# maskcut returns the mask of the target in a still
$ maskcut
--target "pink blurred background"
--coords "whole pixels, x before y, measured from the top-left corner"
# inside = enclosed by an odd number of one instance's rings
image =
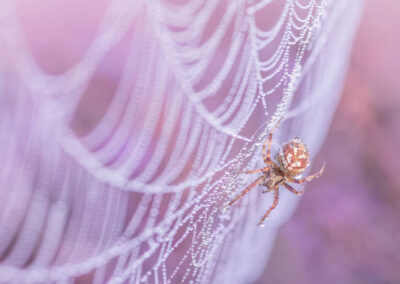
[[[354,45],[349,71],[341,100],[328,136],[315,164],[319,165],[323,159],[327,161],[327,171],[319,180],[308,185],[306,193],[293,217],[280,230],[268,267],[257,283],[327,283],[355,284],[384,283],[400,283],[400,150],[400,41],[398,37],[400,25],[400,1],[386,0],[370,0],[365,2],[365,10]]]

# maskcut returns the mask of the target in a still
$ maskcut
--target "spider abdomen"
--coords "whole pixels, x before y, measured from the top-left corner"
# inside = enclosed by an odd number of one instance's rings
[[[282,146],[279,151],[276,158],[279,166],[285,174],[292,176],[296,176],[304,172],[307,167],[308,167],[309,163],[309,153],[306,147],[302,142],[301,138],[294,138],[287,143]]]

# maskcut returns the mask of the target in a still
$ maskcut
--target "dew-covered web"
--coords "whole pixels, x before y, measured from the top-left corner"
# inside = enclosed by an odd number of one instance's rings
[[[272,197],[255,189],[239,202],[225,211],[221,210],[224,204],[254,179],[255,175],[238,175],[241,170],[262,167],[261,146],[267,132],[281,116],[285,118],[274,138],[273,149],[292,136],[301,136],[315,156],[325,135],[340,92],[352,39],[361,7],[359,0],[233,0],[229,1],[199,0],[184,1],[150,0],[136,1],[110,0],[89,46],[77,63],[57,74],[49,72],[39,64],[20,12],[25,2],[3,1],[0,5],[0,160],[0,282],[26,283],[246,283],[255,280],[265,265],[277,228],[294,210],[299,198],[283,192],[279,205],[261,230],[257,225],[259,218],[272,203]]]

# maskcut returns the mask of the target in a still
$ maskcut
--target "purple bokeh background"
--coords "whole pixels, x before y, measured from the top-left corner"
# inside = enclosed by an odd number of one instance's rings
[[[326,173],[319,180],[309,184],[306,193],[293,217],[280,230],[270,262],[263,275],[257,283],[327,283],[355,284],[384,283],[400,283],[400,153],[399,148],[400,140],[400,41],[398,37],[400,24],[400,1],[385,0],[366,0],[364,13],[354,45],[350,66],[342,98],[326,141],[314,164],[319,165],[323,159],[327,161]]]

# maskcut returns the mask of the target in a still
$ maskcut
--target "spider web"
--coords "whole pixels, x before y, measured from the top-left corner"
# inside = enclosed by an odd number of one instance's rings
[[[274,137],[273,151],[282,142],[293,136],[301,136],[315,155],[324,137],[338,99],[353,35],[361,8],[360,1],[335,0],[217,1],[212,0],[168,1],[163,0],[133,1],[111,0],[108,4],[96,34],[79,62],[60,74],[47,73],[36,60],[18,13],[22,3],[3,1],[0,6],[0,109],[1,164],[0,179],[0,282],[31,283],[75,283],[241,283],[254,281],[265,265],[277,229],[290,215],[299,200],[283,191],[280,203],[263,229],[256,227],[259,218],[272,202],[272,195],[263,195],[256,189],[226,211],[221,211],[224,204],[257,177],[238,175],[241,170],[262,167],[261,146],[268,130],[282,115],[285,119]],[[101,84],[110,79],[111,90]]]

